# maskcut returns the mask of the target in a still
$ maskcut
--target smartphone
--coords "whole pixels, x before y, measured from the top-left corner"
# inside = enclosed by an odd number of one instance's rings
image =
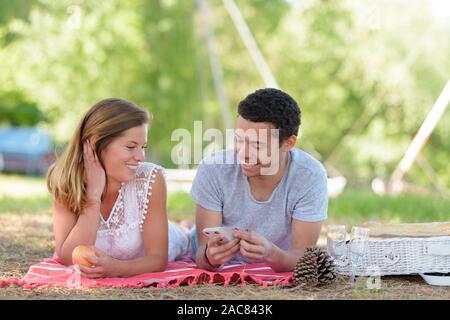
[[[233,227],[215,227],[211,228],[207,228],[203,229],[203,234],[204,234],[209,238],[211,238],[217,236],[223,236],[224,240],[223,239],[223,243],[230,241],[234,239],[233,231]]]

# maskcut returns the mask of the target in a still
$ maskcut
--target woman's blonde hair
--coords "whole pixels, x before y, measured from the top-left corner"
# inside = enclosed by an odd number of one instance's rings
[[[128,129],[148,123],[151,119],[151,114],[141,108],[133,103],[122,99],[110,98],[101,101],[94,105],[86,114],[78,126],[67,147],[63,153],[49,169],[47,175],[47,188],[52,195],[54,200],[63,205],[71,211],[78,215],[88,206],[87,192],[87,187],[85,175],[83,153],[83,143],[87,140],[95,137],[95,144],[93,147],[103,167],[100,157],[103,150],[115,139]]]

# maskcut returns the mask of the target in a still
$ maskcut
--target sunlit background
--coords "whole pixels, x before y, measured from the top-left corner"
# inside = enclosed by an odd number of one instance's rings
[[[179,141],[170,139],[176,129],[185,129],[194,134],[194,121],[201,121],[203,131],[215,127],[223,132],[234,125],[238,102],[259,87],[277,87],[289,93],[299,102],[302,112],[302,122],[297,146],[316,157],[325,165],[328,175],[328,218],[324,223],[318,245],[327,247],[327,233],[331,224],[344,224],[348,230],[369,220],[389,223],[450,222],[450,0],[66,0],[0,0],[0,287],[5,285],[4,279],[15,278],[14,284],[0,290],[0,299],[156,299],[280,299],[449,299],[449,290],[444,287],[429,288],[419,276],[386,277],[380,290],[366,290],[366,278],[361,278],[363,285],[346,285],[308,289],[253,287],[246,289],[231,285],[225,290],[220,286],[204,286],[149,290],[100,288],[85,290],[51,288],[24,290],[17,285],[33,264],[53,255],[55,247],[51,196],[46,188],[45,175],[48,167],[63,150],[83,114],[100,99],[118,97],[133,101],[152,112],[154,117],[148,139],[147,160],[166,167],[168,219],[177,222],[195,219],[196,205],[187,192],[196,173],[196,164],[179,166],[172,160]],[[191,147],[200,140],[204,152],[212,152],[217,146],[192,134]],[[387,251],[377,250],[385,258],[396,257],[393,242]],[[403,249],[411,242],[398,241]],[[423,226],[413,226],[422,232]]]
[[[298,146],[312,154],[326,165],[330,177],[345,177],[348,188],[377,188],[377,181],[388,181],[450,78],[450,0],[375,0],[370,2],[355,0],[261,0],[209,1],[153,0],[108,1],[0,0],[0,123],[3,128],[14,126],[35,126],[49,133],[57,151],[61,152],[84,112],[97,101],[109,97],[122,97],[142,105],[155,115],[149,135],[149,160],[170,168],[177,168],[170,156],[176,142],[171,141],[171,134],[177,127],[193,131],[194,120],[203,120],[203,129],[216,128],[224,130],[227,123],[233,126],[238,102],[249,93],[268,84],[263,75],[265,69],[281,89],[291,94],[300,104],[302,111],[302,124]],[[441,115],[423,149],[402,179],[412,185],[445,195],[450,187],[450,109]],[[253,53],[238,30],[239,22],[230,10],[230,2],[237,9],[255,45]],[[259,54],[259,63],[254,58],[255,52]]]

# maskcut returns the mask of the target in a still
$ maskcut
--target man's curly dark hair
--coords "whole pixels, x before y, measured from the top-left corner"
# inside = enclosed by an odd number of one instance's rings
[[[276,129],[279,129],[279,139],[280,143],[292,135],[297,135],[301,122],[301,111],[295,100],[288,94],[280,90],[272,88],[266,88],[262,89],[259,89],[249,95],[239,103],[238,110],[238,114],[248,121],[257,122],[267,122],[273,124]]]

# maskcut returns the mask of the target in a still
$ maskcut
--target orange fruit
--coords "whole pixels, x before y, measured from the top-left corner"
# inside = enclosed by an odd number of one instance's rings
[[[93,265],[84,258],[86,257],[90,257],[94,258],[97,256],[93,247],[89,246],[80,245],[75,248],[72,253],[72,262],[75,266],[75,264],[83,265],[89,267]]]

